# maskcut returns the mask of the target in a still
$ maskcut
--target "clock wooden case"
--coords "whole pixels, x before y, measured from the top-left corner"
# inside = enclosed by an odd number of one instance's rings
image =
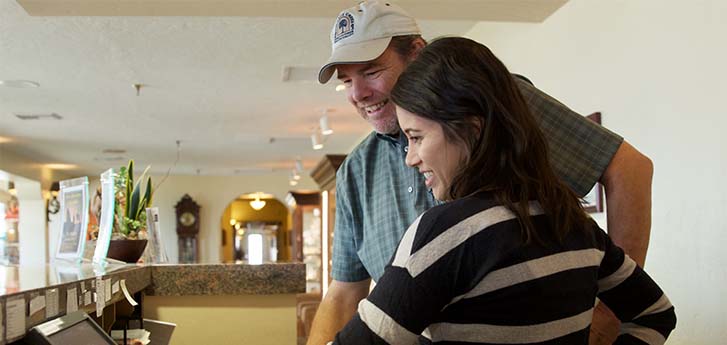
[[[176,230],[178,237],[178,250],[180,263],[192,263],[197,262],[198,254],[198,236],[200,229],[200,220],[199,213],[201,207],[186,193],[179,202],[175,205],[176,213]]]

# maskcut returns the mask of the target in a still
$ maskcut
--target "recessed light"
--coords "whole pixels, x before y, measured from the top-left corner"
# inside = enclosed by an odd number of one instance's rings
[[[44,167],[51,169],[58,170],[70,170],[75,169],[79,166],[72,164],[71,164],[51,163],[49,164],[44,164]]]
[[[346,88],[344,84],[340,84],[335,87],[335,90],[340,92],[341,91],[345,90],[345,88]]]
[[[0,80],[0,86],[2,86],[14,88],[37,88],[41,85],[37,82],[28,80]]]

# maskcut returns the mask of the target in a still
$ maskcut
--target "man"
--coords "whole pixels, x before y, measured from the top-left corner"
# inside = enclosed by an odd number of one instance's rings
[[[325,83],[334,75],[346,86],[348,99],[362,117],[370,123],[374,131],[352,151],[337,173],[336,223],[333,250],[332,283],[319,308],[312,327],[308,345],[326,344],[355,314],[358,303],[368,295],[371,280],[376,281],[382,274],[404,232],[417,216],[435,204],[433,196],[428,192],[421,174],[405,165],[407,140],[398,127],[394,105],[389,99],[389,93],[406,66],[426,44],[414,19],[397,6],[386,2],[367,1],[340,13],[331,32],[332,52],[330,59],[320,70],[318,82]],[[652,162],[617,135],[587,120],[522,80],[520,84],[521,91],[548,139],[552,163],[560,177],[579,195],[585,195],[598,180],[605,185],[607,198],[609,234],[636,262],[643,266],[648,245],[650,223]],[[614,328],[618,323],[600,303],[594,315],[591,344],[615,340]]]

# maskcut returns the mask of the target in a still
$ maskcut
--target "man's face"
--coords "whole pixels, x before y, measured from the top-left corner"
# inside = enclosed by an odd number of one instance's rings
[[[399,130],[396,115],[395,105],[389,99],[390,93],[400,75],[406,67],[406,62],[390,47],[385,50],[383,54],[371,62],[358,64],[342,64],[337,66],[338,79],[346,86],[347,96],[349,101],[363,118],[370,123],[375,131],[382,134],[396,134]]]

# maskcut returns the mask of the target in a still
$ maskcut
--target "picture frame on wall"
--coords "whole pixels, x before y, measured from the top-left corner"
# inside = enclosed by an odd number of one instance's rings
[[[583,206],[584,210],[588,213],[600,213],[604,211],[603,196],[604,193],[603,186],[600,182],[596,182],[592,189],[583,198]],[[600,112],[595,112],[585,117],[601,126],[602,116]]]

